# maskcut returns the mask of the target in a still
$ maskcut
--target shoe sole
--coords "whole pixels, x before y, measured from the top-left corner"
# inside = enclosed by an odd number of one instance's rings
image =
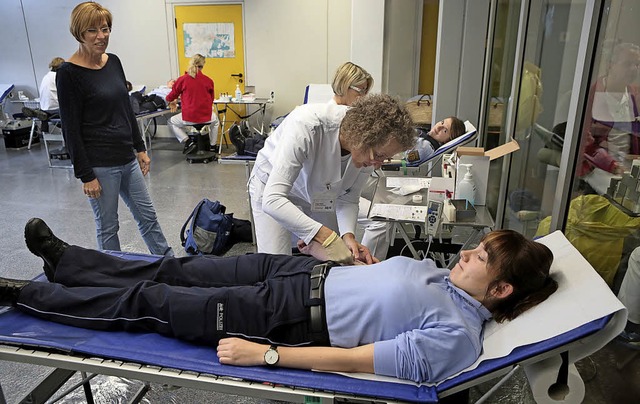
[[[198,146],[194,144],[190,146],[183,151],[183,154],[187,155],[188,154],[192,153],[197,147]]]

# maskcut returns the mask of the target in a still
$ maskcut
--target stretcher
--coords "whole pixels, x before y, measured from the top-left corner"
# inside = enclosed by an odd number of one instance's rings
[[[468,121],[464,122],[466,131],[464,134],[453,139],[437,148],[433,153],[419,160],[410,162],[404,160],[392,160],[383,164],[381,168],[384,171],[403,171],[404,175],[421,176],[429,176],[432,169],[432,165],[440,158],[449,153],[453,153],[457,147],[467,144],[477,138],[477,129]]]
[[[559,282],[559,289],[546,301],[506,324],[487,323],[482,356],[469,368],[435,385],[418,384],[393,378],[370,375],[341,374],[268,367],[237,367],[218,364],[215,347],[194,345],[155,334],[137,334],[121,332],[103,332],[74,328],[33,318],[11,308],[0,315],[0,359],[47,366],[55,368],[117,376],[151,382],[233,394],[296,402],[328,403],[349,400],[366,400],[380,402],[432,403],[443,397],[499,376],[509,377],[518,367],[523,367],[528,378],[541,368],[559,372],[560,378],[573,363],[597,351],[620,333],[626,322],[627,312],[604,282],[560,231],[539,239],[555,252],[552,273]],[[116,253],[125,258],[153,260],[152,256],[129,253]],[[574,383],[568,387],[579,390],[570,402],[580,402],[584,395],[584,384],[580,398],[580,386]],[[533,394],[539,389],[532,385]]]

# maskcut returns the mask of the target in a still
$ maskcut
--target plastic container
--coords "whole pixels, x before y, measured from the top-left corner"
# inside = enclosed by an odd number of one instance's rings
[[[458,185],[456,192],[456,199],[465,200],[473,204],[475,203],[475,194],[476,188],[475,184],[473,180],[473,175],[471,171],[472,164],[459,164],[462,166],[466,167],[467,171],[463,178]]]
[[[235,101],[239,102],[240,101],[242,100],[242,92],[240,88],[239,84],[236,85],[235,94]]]

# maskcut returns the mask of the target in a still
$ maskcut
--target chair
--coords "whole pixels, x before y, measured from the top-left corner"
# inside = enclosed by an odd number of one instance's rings
[[[216,153],[209,150],[209,139],[210,125],[213,121],[202,123],[189,125],[193,128],[188,136],[196,143],[196,149],[187,155],[186,159],[190,163],[202,163],[206,164],[212,161],[217,161]]]

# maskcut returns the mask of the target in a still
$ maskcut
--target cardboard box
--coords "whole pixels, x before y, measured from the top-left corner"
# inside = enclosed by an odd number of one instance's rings
[[[482,206],[486,204],[486,197],[488,182],[490,161],[497,159],[520,149],[516,139],[511,141],[488,151],[478,147],[458,147],[456,152],[457,156],[456,185],[456,190],[459,183],[463,178],[467,170],[459,164],[472,164],[471,171],[476,189],[474,205]]]

